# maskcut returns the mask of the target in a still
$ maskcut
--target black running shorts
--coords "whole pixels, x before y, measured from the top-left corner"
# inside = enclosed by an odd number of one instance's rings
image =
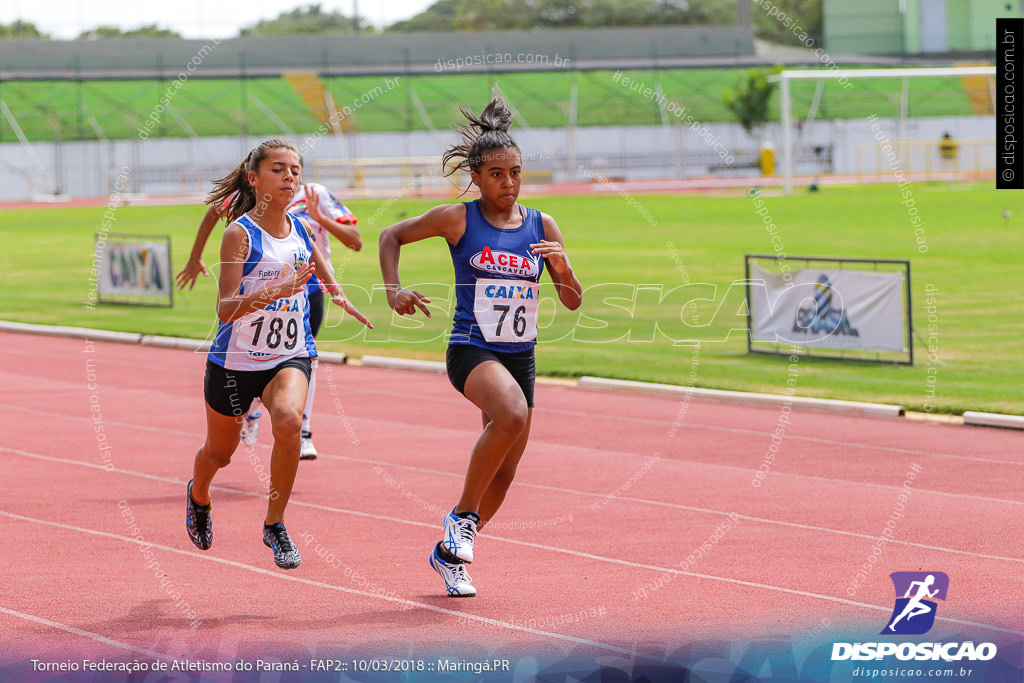
[[[488,361],[496,361],[504,366],[521,388],[529,407],[534,407],[535,365],[535,354],[533,348],[527,351],[506,353],[498,352],[468,344],[450,344],[446,354],[446,366],[449,379],[453,386],[464,395],[466,382],[472,370],[482,363]]]
[[[229,417],[238,417],[247,412],[254,398],[260,397],[268,384],[282,369],[292,367],[301,370],[308,381],[311,375],[311,359],[307,357],[290,358],[275,367],[266,370],[248,371],[229,370],[208,360],[206,367],[204,386],[204,394],[206,401],[216,412]]]

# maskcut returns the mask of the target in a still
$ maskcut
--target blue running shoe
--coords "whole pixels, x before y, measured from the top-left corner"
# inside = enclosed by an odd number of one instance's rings
[[[473,551],[475,536],[477,532],[477,525],[480,519],[475,512],[466,512],[456,515],[454,509],[445,516],[443,524],[444,534],[442,546],[445,550],[464,562],[472,563],[474,555]]]
[[[474,597],[477,593],[467,570],[465,564],[453,564],[445,561],[439,556],[436,545],[430,555],[430,564],[445,582],[447,594],[452,597]]]

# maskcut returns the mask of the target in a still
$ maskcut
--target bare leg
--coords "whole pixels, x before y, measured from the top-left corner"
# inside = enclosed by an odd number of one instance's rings
[[[241,427],[241,417],[231,417],[220,414],[207,404],[206,408],[207,426],[207,439],[196,455],[194,461],[192,495],[194,501],[200,505],[210,504],[209,488],[217,471],[229,464],[232,456],[239,443]]]
[[[530,433],[533,408],[528,408],[527,422],[519,438],[509,451],[485,492],[478,513],[482,519],[477,530],[482,529],[499,509],[514,478],[520,460],[526,448]]]
[[[271,456],[271,486],[265,523],[269,525],[283,521],[284,512],[292,490],[299,462],[300,438],[303,405],[306,399],[308,384],[304,374],[296,368],[285,368],[276,375],[263,392],[263,401],[270,415],[274,437],[274,443]]]
[[[472,510],[479,513],[485,495],[497,473],[502,467],[506,459],[527,431],[530,415],[522,390],[505,367],[494,361],[487,361],[474,368],[467,379],[465,387],[465,396],[490,418],[473,448],[461,498],[456,508],[456,512]]]

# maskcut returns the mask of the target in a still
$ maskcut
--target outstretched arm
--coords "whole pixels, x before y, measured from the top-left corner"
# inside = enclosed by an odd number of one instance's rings
[[[398,269],[401,246],[435,236],[443,237],[452,245],[457,244],[465,231],[465,207],[461,204],[437,206],[420,216],[402,221],[383,230],[379,240],[379,260],[389,306],[401,315],[414,314],[417,307],[429,318],[430,313],[425,304],[431,301],[416,290],[402,289]]]
[[[206,244],[214,228],[222,215],[218,207],[211,205],[207,210],[199,226],[189,258],[184,268],[177,274],[176,279],[179,290],[183,290],[187,284],[191,292],[193,288],[200,272],[205,278],[210,276],[201,257]]]
[[[356,252],[360,251],[362,247],[362,240],[359,230],[353,225],[341,222],[339,218],[330,215],[321,204],[322,195],[311,186],[308,183],[305,187],[306,201],[306,208],[311,218],[315,221],[346,246]]]
[[[542,213],[545,239],[541,242],[531,245],[534,254],[540,255],[546,260],[549,272],[553,281],[560,300],[569,310],[575,310],[582,304],[582,285],[576,276],[564,248],[564,241],[560,230],[552,217]]]
[[[312,252],[312,262],[315,267],[315,271],[334,304],[342,308],[354,318],[365,325],[370,329],[374,327],[368,320],[346,297],[341,286],[336,280],[327,260],[316,244],[311,242]],[[309,229],[302,218],[304,228]]]

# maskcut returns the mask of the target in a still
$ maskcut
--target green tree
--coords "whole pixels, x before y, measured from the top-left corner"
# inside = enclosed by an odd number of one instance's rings
[[[775,16],[769,16],[768,12],[756,5],[752,7],[753,22],[756,36],[761,39],[779,44],[809,46],[822,44],[823,27],[822,0],[771,0],[779,11]]]
[[[776,68],[771,70],[763,69],[749,69],[741,75],[735,87],[722,93],[723,102],[748,134],[754,137],[769,119],[769,103],[778,83],[767,80],[770,75],[777,73],[782,69]]]
[[[145,38],[149,37],[162,38],[181,38],[181,34],[169,29],[161,29],[155,24],[151,24],[132,29],[126,30],[111,26],[100,26],[82,33],[78,36],[78,40],[92,40],[114,38]]]
[[[241,29],[240,36],[274,36],[324,34],[350,34],[356,32],[353,19],[337,11],[325,12],[319,3],[310,5],[283,12],[277,18],[270,20],[262,20],[252,26]]]
[[[386,31],[395,32],[432,31],[450,31],[455,29],[456,21],[458,14],[458,8],[461,0],[439,0],[420,13],[409,19],[399,21],[387,27]]]
[[[0,39],[10,38],[31,39],[48,39],[49,35],[42,33],[33,23],[20,20],[16,20],[10,24],[0,24]]]
[[[471,31],[498,30],[526,30],[536,28],[551,28],[639,26],[721,23],[732,23],[735,19],[735,0],[439,0],[412,19],[397,22],[388,27],[387,31],[448,30]]]
[[[727,25],[736,23],[737,19],[737,0],[691,0],[690,5],[693,11],[698,13],[705,18],[706,23],[716,25]]]
[[[529,0],[460,0],[458,7],[458,14],[455,24],[456,30],[477,31],[511,30],[532,28],[533,24],[534,11]]]

